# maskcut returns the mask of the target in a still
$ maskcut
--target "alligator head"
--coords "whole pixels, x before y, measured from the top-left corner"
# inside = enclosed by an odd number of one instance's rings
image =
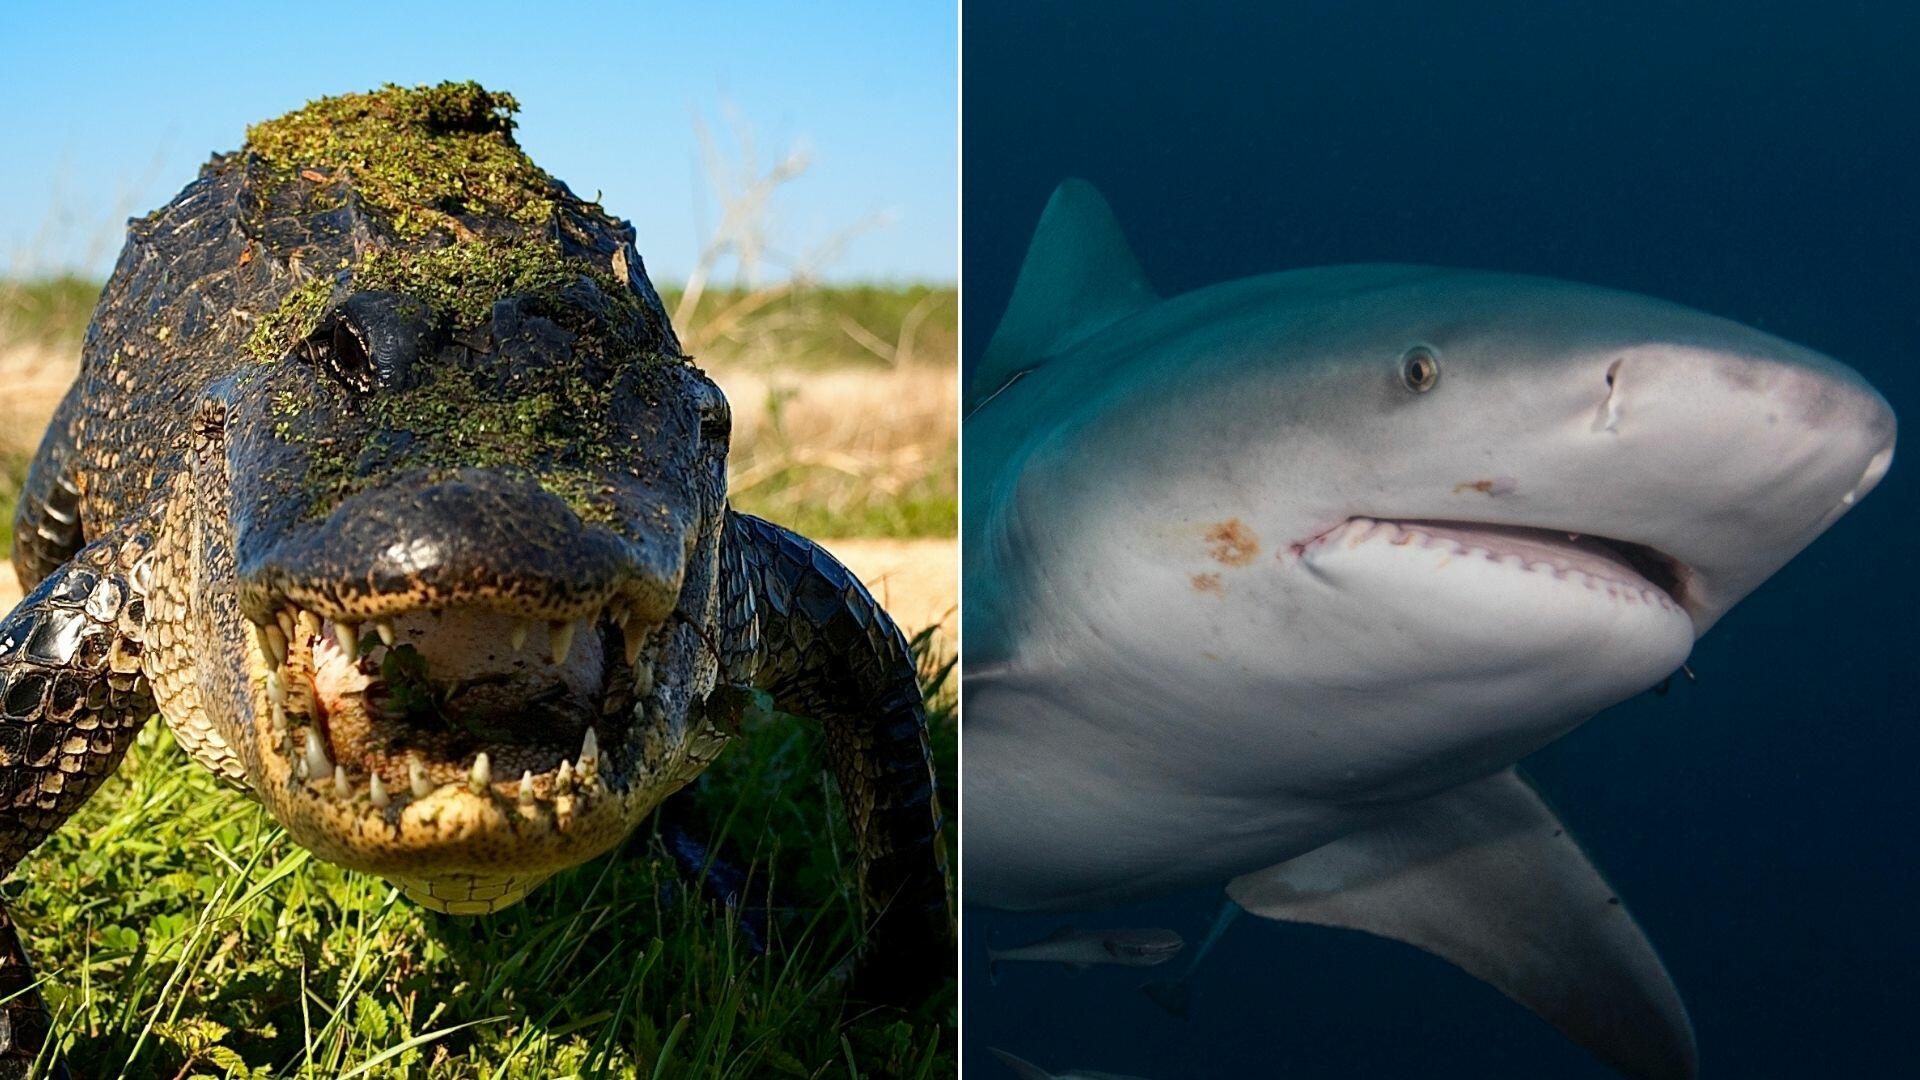
[[[189,602],[209,647],[195,661],[206,732],[182,733],[187,747],[247,786],[301,843],[329,860],[391,878],[425,905],[465,914],[507,906],[548,875],[607,850],[716,752],[722,737],[696,718],[721,664],[705,633],[716,604],[730,414],[720,389],[684,359],[632,245],[632,231],[536,169],[512,140],[512,99],[467,85],[332,98],[250,131],[247,151],[212,168],[219,182],[238,184],[247,261],[262,258],[273,293],[256,310],[232,374],[205,396],[193,454],[195,580],[233,582],[232,595]]]

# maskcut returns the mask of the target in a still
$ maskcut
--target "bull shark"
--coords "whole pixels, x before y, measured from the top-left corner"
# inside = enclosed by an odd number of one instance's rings
[[[1173,958],[1185,945],[1178,933],[1164,929],[1119,929],[1084,931],[1069,927],[1061,927],[1037,941],[1024,945],[988,951],[990,980],[999,964],[1005,962],[1052,962],[1083,970],[1094,965],[1113,965],[1129,967],[1145,967],[1159,965]]]
[[[1069,180],[1046,205],[1005,315],[969,380],[964,428],[964,854],[969,902],[1011,910],[1088,910],[1213,882],[1255,917],[1367,931],[1430,951],[1499,988],[1617,1070],[1636,1077],[1692,1077],[1698,1070],[1695,1040],[1678,991],[1632,916],[1515,764],[1609,706],[1658,684],[1686,661],[1695,640],[1875,487],[1891,463],[1897,423],[1886,401],[1856,373],[1821,354],[1725,319],[1638,295],[1527,276],[1403,265],[1342,265],[1235,280],[1164,300],[1152,290],[1099,193]]]

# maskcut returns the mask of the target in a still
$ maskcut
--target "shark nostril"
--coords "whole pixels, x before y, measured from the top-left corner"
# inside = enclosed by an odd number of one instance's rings
[[[1604,376],[1607,392],[1595,420],[1594,431],[1616,432],[1620,417],[1619,404],[1617,393],[1618,374],[1623,361],[1616,358],[1608,367]]]

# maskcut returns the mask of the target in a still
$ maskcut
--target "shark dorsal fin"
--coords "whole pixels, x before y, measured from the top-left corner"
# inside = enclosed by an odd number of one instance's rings
[[[1022,373],[1125,316],[1157,300],[1102,194],[1086,181],[1071,178],[1058,186],[1041,216],[1003,319],[969,380],[968,407],[975,407]]]

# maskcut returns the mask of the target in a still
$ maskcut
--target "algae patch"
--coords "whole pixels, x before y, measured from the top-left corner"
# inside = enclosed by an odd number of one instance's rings
[[[506,218],[530,225],[544,225],[556,211],[556,185],[520,148],[512,136],[518,104],[510,94],[489,92],[474,82],[405,88],[390,84],[377,91],[318,99],[299,110],[248,128],[245,150],[290,178],[305,169],[345,173],[362,202],[381,213],[398,237],[414,240],[437,228],[464,236],[466,217]]]

